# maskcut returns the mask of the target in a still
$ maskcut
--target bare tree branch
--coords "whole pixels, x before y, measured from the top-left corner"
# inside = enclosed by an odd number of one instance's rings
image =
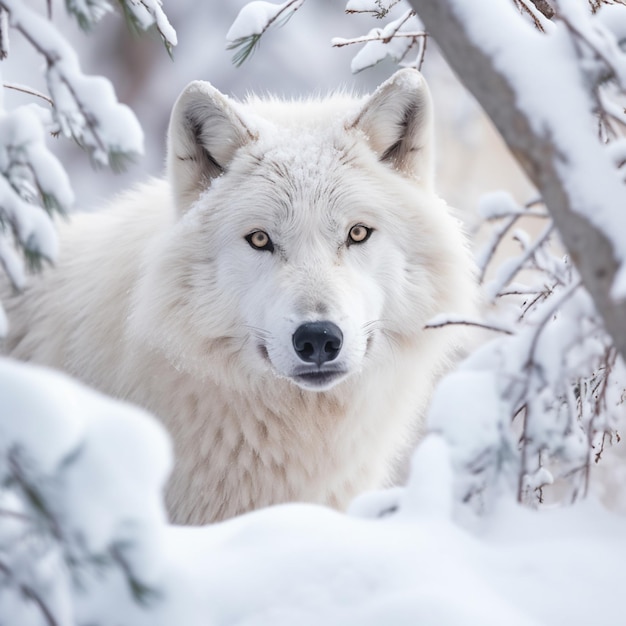
[[[535,7],[547,18],[551,20],[555,13],[554,10],[547,0],[530,0]]]
[[[25,85],[14,83],[6,83],[2,83],[4,88],[13,90],[17,91],[45,100],[48,104],[52,105],[54,104],[51,98],[44,94],[36,90]]]
[[[8,18],[8,14],[6,10],[0,8],[0,60],[4,59],[8,56],[9,50]]]

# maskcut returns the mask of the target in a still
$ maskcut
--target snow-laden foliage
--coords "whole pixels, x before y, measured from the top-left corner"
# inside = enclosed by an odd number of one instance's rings
[[[522,219],[545,222],[533,238],[520,228],[512,233],[522,252],[503,261],[485,288],[489,300],[494,306],[492,327],[506,334],[476,352],[435,396],[432,425],[457,446],[454,456],[459,502],[471,502],[479,509],[490,506],[500,489],[513,489],[519,501],[539,503],[547,499],[573,500],[587,492],[591,467],[600,460],[605,447],[620,441],[618,427],[625,410],[626,372],[614,338],[605,329],[602,314],[582,284],[578,269],[585,270],[585,259],[578,257],[576,267],[565,254],[553,252],[560,247],[554,223],[538,201],[522,209],[502,192],[485,198],[481,207],[484,217],[497,225],[479,258],[485,277],[487,264],[503,239]],[[560,0],[550,22],[535,3],[520,3],[520,23],[526,16],[531,24],[513,27],[507,37],[475,22],[468,26],[500,63],[505,63],[510,80],[538,133],[552,138],[556,172],[571,200],[571,208],[602,230],[623,268],[617,272],[612,294],[621,295],[625,253],[622,209],[626,200],[626,189],[615,168],[622,166],[623,137],[626,56],[623,52],[625,5]],[[478,431],[463,431],[465,408],[482,400]],[[510,39],[515,27],[522,42],[533,43],[533,56],[515,65],[513,55],[521,56]],[[549,58],[558,69],[542,75],[534,60]],[[463,15],[470,23],[470,13],[463,4]],[[505,23],[503,14],[489,17]],[[592,280],[603,279],[600,268]],[[563,94],[566,110],[558,105]]]
[[[13,30],[20,33],[42,58],[48,94],[42,94],[23,85],[6,85],[48,102],[49,108],[33,104],[21,106],[11,111],[0,110],[0,262],[15,289],[23,287],[25,270],[20,250],[32,269],[37,269],[43,261],[54,262],[57,252],[56,236],[50,219],[54,213],[64,213],[72,206],[74,199],[68,177],[60,163],[46,145],[46,137],[52,134],[62,134],[84,147],[94,163],[119,167],[125,160],[143,152],[143,136],[139,123],[130,109],[117,101],[112,85],[106,78],[82,74],[76,52],[58,31],[50,18],[42,15],[19,0],[0,0],[0,47],[10,63],[8,34]],[[145,29],[155,24],[168,47],[176,44],[175,34],[162,11],[159,0],[142,1],[126,0],[120,3],[126,12],[132,14],[134,23]],[[67,9],[84,28],[90,27],[113,7],[105,0],[66,0]],[[0,336],[6,332],[7,320],[0,306]]]
[[[137,30],[144,31],[154,27],[160,35],[167,50],[171,54],[173,48],[177,43],[177,37],[175,32],[162,8],[162,4],[161,0],[118,0],[128,22]]]
[[[52,262],[57,254],[56,238],[48,215],[56,211],[62,211],[72,203],[73,196],[67,175],[59,162],[46,147],[44,129],[51,126],[50,112],[34,104],[22,107],[10,112],[0,112],[0,212],[0,224],[2,228],[0,235],[0,261],[15,288],[22,288],[24,281],[23,265],[14,251],[13,240],[17,242],[32,263],[38,263],[42,258]]]
[[[152,586],[154,561],[165,521],[160,492],[170,467],[169,440],[155,421],[137,410],[99,395],[59,375],[0,360],[0,395],[3,407],[0,422],[0,615],[7,626],[34,624],[124,624],[115,616],[140,612],[157,600],[158,593]],[[112,592],[114,610],[106,618],[106,590]]]
[[[403,0],[349,0],[346,6],[346,14],[367,14],[381,21],[386,20],[383,26],[377,26],[364,35],[356,38],[333,37],[331,42],[334,47],[363,44],[362,48],[355,56],[350,67],[355,74],[388,58],[404,66],[421,67],[426,50],[427,36],[413,9]],[[302,6],[304,0],[293,0],[279,5],[267,2],[248,2],[241,10],[227,35],[228,47],[236,50],[234,61],[238,66],[252,53],[269,27],[278,19],[282,18],[281,24],[292,16],[294,11]]]
[[[0,418],[0,614],[3,626],[41,626],[87,624],[94,626],[184,626],[327,624],[331,625],[434,624],[438,626],[562,624],[585,626],[591,623],[618,624],[622,615],[620,574],[626,554],[622,521],[589,502],[574,516],[572,508],[538,516],[505,501],[479,531],[464,530],[453,521],[452,472],[450,447],[441,436],[429,435],[415,454],[407,488],[363,495],[346,515],[319,506],[296,504],[273,507],[205,528],[167,526],[162,503],[162,489],[171,460],[170,446],[161,427],[143,412],[95,393],[55,372],[0,360],[0,394],[4,401]],[[569,584],[555,584],[567,571]]]
[[[125,15],[129,24],[134,28],[140,31],[145,31],[154,27],[160,35],[169,53],[177,42],[176,34],[162,8],[162,0],[116,0]],[[76,18],[81,28],[88,30],[92,29],[102,17],[113,10],[113,6],[109,0],[65,0],[67,11]]]
[[[552,222],[538,201],[521,208],[505,191],[485,195],[480,209],[485,219],[498,225],[478,256],[484,281],[488,264],[507,234],[512,233],[521,251],[501,263],[485,287],[492,311],[475,324],[493,329],[501,335],[480,348],[440,385],[432,404],[430,427],[443,434],[451,446],[457,481],[457,502],[471,503],[478,512],[493,505],[502,489],[514,492],[520,502],[537,504],[544,501],[546,486],[556,484],[559,493],[548,493],[549,500],[556,497],[571,501],[587,493],[591,466],[600,460],[605,446],[620,440],[616,429],[623,411],[626,370],[587,291],[581,285],[576,269],[560,250]],[[535,230],[536,222],[544,222],[534,237],[516,226],[522,219]],[[447,323],[442,318],[431,325]]]
[[[348,39],[336,37],[332,39],[332,45],[336,47],[358,44],[365,44],[354,57],[351,66],[352,73],[356,73],[373,66],[388,57],[394,61],[404,66],[414,65],[420,68],[423,62],[426,49],[426,34],[421,23],[413,10],[409,9],[399,17],[386,23],[384,27],[371,29],[368,34],[362,37]],[[417,62],[404,62],[409,59],[410,52],[417,50]],[[351,12],[363,12],[354,10]]]
[[[228,48],[236,50],[233,60],[236,65],[241,65],[250,55],[254,51],[262,36],[272,25],[284,25],[302,5],[305,0],[288,0],[281,4],[276,4],[258,0],[244,5],[227,33],[226,37],[229,44]]]

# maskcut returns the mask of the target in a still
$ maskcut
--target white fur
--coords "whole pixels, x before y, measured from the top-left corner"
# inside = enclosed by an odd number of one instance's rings
[[[106,392],[147,407],[164,421],[174,438],[177,464],[166,496],[174,522],[205,523],[273,503],[294,500],[326,503],[343,509],[358,492],[388,483],[397,459],[415,435],[434,380],[454,352],[460,336],[458,329],[423,330],[428,319],[441,312],[469,312],[474,306],[473,266],[458,222],[432,190],[431,106],[427,88],[418,72],[403,69],[366,99],[338,95],[319,101],[289,102],[252,99],[243,104],[230,101],[207,83],[192,83],[175,105],[169,132],[168,182],[155,180],[118,199],[107,211],[76,216],[60,228],[62,255],[56,266],[35,279],[22,296],[2,296],[12,324],[5,350],[14,357],[59,367]],[[343,346],[331,365],[343,373],[317,384],[294,378],[299,371],[317,367],[301,361],[292,344],[292,335],[301,323],[330,320],[343,331]],[[276,246],[273,252],[254,249],[244,238],[256,229],[267,232]],[[359,223],[375,229],[366,243],[346,245],[350,228]]]

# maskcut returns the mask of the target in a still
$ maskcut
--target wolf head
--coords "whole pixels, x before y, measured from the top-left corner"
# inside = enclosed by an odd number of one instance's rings
[[[242,104],[230,100],[206,82],[191,82],[174,106],[169,130],[168,173],[177,218],[150,258],[136,319],[155,346],[165,351],[177,365],[216,376],[212,363],[219,362],[231,378],[243,375],[266,381],[268,376],[284,377],[305,390],[324,391],[365,369],[393,362],[393,353],[422,342],[424,323],[432,316],[471,299],[466,284],[468,262],[463,237],[446,207],[433,193],[432,108],[427,84],[416,70],[400,70],[368,98],[334,96],[324,100],[292,102],[252,99]],[[214,352],[224,353],[216,362]]]

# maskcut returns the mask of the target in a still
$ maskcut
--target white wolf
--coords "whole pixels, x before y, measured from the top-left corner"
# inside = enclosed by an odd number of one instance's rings
[[[60,368],[103,391],[147,407],[163,420],[174,439],[176,462],[166,499],[175,523],[206,523],[277,502],[299,500],[345,507],[358,492],[388,483],[400,455],[413,440],[435,376],[442,371],[460,339],[458,328],[424,329],[425,322],[440,312],[471,312],[475,298],[473,266],[459,223],[433,191],[431,96],[420,73],[401,69],[369,97],[355,98],[339,94],[323,100],[288,102],[252,98],[242,104],[229,99],[205,81],[189,84],[174,106],[168,136],[167,181],[153,181],[118,199],[108,211],[74,216],[60,231],[62,255],[55,267],[36,277],[23,295],[3,296],[12,324],[5,351],[12,356]]]

